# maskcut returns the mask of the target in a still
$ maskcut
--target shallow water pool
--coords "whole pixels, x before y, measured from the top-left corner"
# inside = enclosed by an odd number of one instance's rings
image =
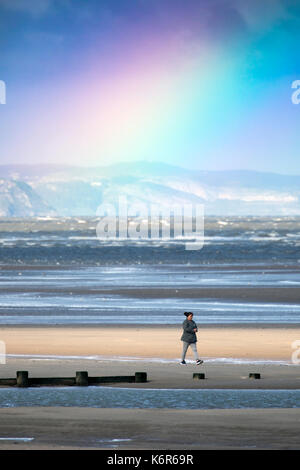
[[[43,387],[23,389],[19,388],[6,388],[0,389],[0,407],[49,406],[112,408],[162,408],[185,409],[210,409],[251,408],[300,408],[300,390],[238,390],[228,389],[224,390],[214,389],[189,390],[183,389],[143,389],[90,386],[88,388],[82,387]]]

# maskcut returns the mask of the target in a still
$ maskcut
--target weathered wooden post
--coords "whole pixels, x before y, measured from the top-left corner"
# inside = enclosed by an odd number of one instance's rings
[[[29,385],[28,375],[28,371],[17,371],[16,374],[17,382],[17,386],[20,387],[28,387]]]
[[[193,379],[205,379],[205,374],[203,373],[193,373]]]
[[[88,372],[86,371],[77,371],[76,374],[76,385],[79,386],[88,386]]]
[[[249,373],[249,378],[258,379],[262,378],[261,377],[260,373]]]
[[[138,383],[142,383],[147,382],[147,373],[145,372],[136,372],[135,375],[135,382]]]

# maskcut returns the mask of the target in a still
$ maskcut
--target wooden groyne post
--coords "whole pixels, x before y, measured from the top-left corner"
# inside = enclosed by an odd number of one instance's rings
[[[18,387],[28,387],[29,385],[28,375],[28,371],[17,371],[16,374],[16,383]]]
[[[77,371],[76,373],[76,377],[75,381],[77,386],[88,386],[89,382],[88,376],[88,372],[86,371]]]
[[[138,383],[143,383],[147,382],[147,373],[145,372],[136,372],[135,375],[135,382]]]
[[[193,373],[193,379],[197,379],[202,380],[200,379],[205,379],[205,374],[203,373]]]
[[[249,378],[256,379],[260,379],[261,377],[260,373],[249,373]]]

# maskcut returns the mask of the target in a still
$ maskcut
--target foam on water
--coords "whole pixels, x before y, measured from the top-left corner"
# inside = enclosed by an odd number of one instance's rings
[[[32,361],[44,361],[87,360],[103,362],[136,362],[170,364],[179,364],[181,360],[180,358],[162,358],[144,357],[122,356],[110,356],[110,357],[99,355],[51,355],[29,354],[6,354],[6,358],[19,359],[28,359]],[[294,364],[290,361],[263,359],[251,359],[227,357],[211,358],[203,357],[204,363],[211,364],[246,364],[269,365],[286,365],[293,366],[299,364]],[[194,361],[186,360],[187,364],[194,364]]]
[[[58,261],[62,264],[91,265],[123,265],[144,263],[148,265],[159,264],[198,264],[200,259],[207,264],[246,263],[271,263],[278,262],[295,263],[295,251],[300,234],[299,227],[299,218],[284,217],[280,218],[262,217],[205,217],[204,249],[197,253],[185,250],[185,242],[192,237],[173,238],[169,237],[154,239],[138,239],[120,238],[99,240],[96,234],[97,217],[50,217],[16,219],[4,218],[0,221],[0,258],[3,263],[12,264],[26,263],[31,264],[47,263],[54,264]],[[36,245],[25,244],[29,237]],[[69,240],[70,235],[76,237]]]
[[[185,249],[184,239],[159,239],[131,240],[126,238],[100,242],[95,233],[97,217],[87,218],[81,216],[68,218],[42,217],[35,219],[0,219],[0,257],[1,261],[0,294],[0,324],[106,324],[110,322],[129,324],[181,324],[183,311],[190,310],[200,315],[202,324],[227,324],[282,323],[299,324],[300,304],[283,302],[223,302],[218,299],[192,298],[153,298],[151,289],[220,287],[224,288],[255,287],[274,287],[282,290],[300,285],[300,270],[294,265],[300,262],[297,256],[300,233],[299,227],[300,217],[259,217],[208,217],[205,221],[205,237],[203,250],[191,251]],[[118,289],[148,289],[149,297],[136,294],[134,298],[127,295],[118,296]],[[22,269],[22,265],[41,265],[46,266],[51,265],[51,269]],[[4,264],[18,266],[18,270],[4,269]],[[107,296],[101,294],[101,289],[109,289],[111,294]],[[290,270],[279,268],[292,266]]]
[[[34,440],[34,439],[32,436],[31,438],[25,437],[0,437],[0,441],[10,441],[25,442],[29,442]]]

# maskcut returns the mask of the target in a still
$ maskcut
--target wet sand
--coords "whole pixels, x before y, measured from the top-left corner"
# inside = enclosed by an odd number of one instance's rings
[[[245,409],[223,410],[183,410],[153,409],[149,410],[72,408],[25,408],[1,409],[0,437],[34,437],[33,441],[25,443],[14,441],[0,441],[0,449],[100,449],[110,450],[112,456],[116,450],[179,449],[191,450],[200,449],[300,449],[299,431],[300,417],[300,409]]]
[[[131,287],[118,287],[117,289],[101,287],[82,288],[77,286],[72,286],[72,294],[87,296],[90,295],[117,295],[125,297],[145,299],[173,298],[196,299],[210,299],[231,301],[252,302],[282,303],[293,304],[300,303],[300,291],[299,287],[246,287],[242,286],[234,287],[178,287],[174,288],[166,287],[141,288]],[[44,287],[38,286],[38,292],[41,294],[70,294],[70,287],[58,286],[53,287],[45,285]],[[28,285],[19,287],[17,284],[13,286],[5,286],[5,293],[29,293],[37,291],[37,287]],[[9,311],[4,308],[0,309],[4,313]]]
[[[201,366],[196,366],[193,360],[188,360],[185,367],[176,362],[151,362],[147,359],[141,360],[82,359],[54,359],[28,358],[9,358],[6,364],[0,367],[0,378],[15,378],[17,370],[27,370],[30,377],[75,377],[77,371],[88,371],[89,376],[106,376],[135,375],[135,372],[146,372],[148,381],[144,383],[129,383],[107,384],[116,387],[140,388],[157,389],[291,389],[300,389],[300,365],[295,365],[250,363],[230,364],[219,362],[210,362],[208,358]],[[205,380],[193,380],[193,374],[199,372],[205,373]],[[261,379],[249,379],[249,373],[261,373]]]

